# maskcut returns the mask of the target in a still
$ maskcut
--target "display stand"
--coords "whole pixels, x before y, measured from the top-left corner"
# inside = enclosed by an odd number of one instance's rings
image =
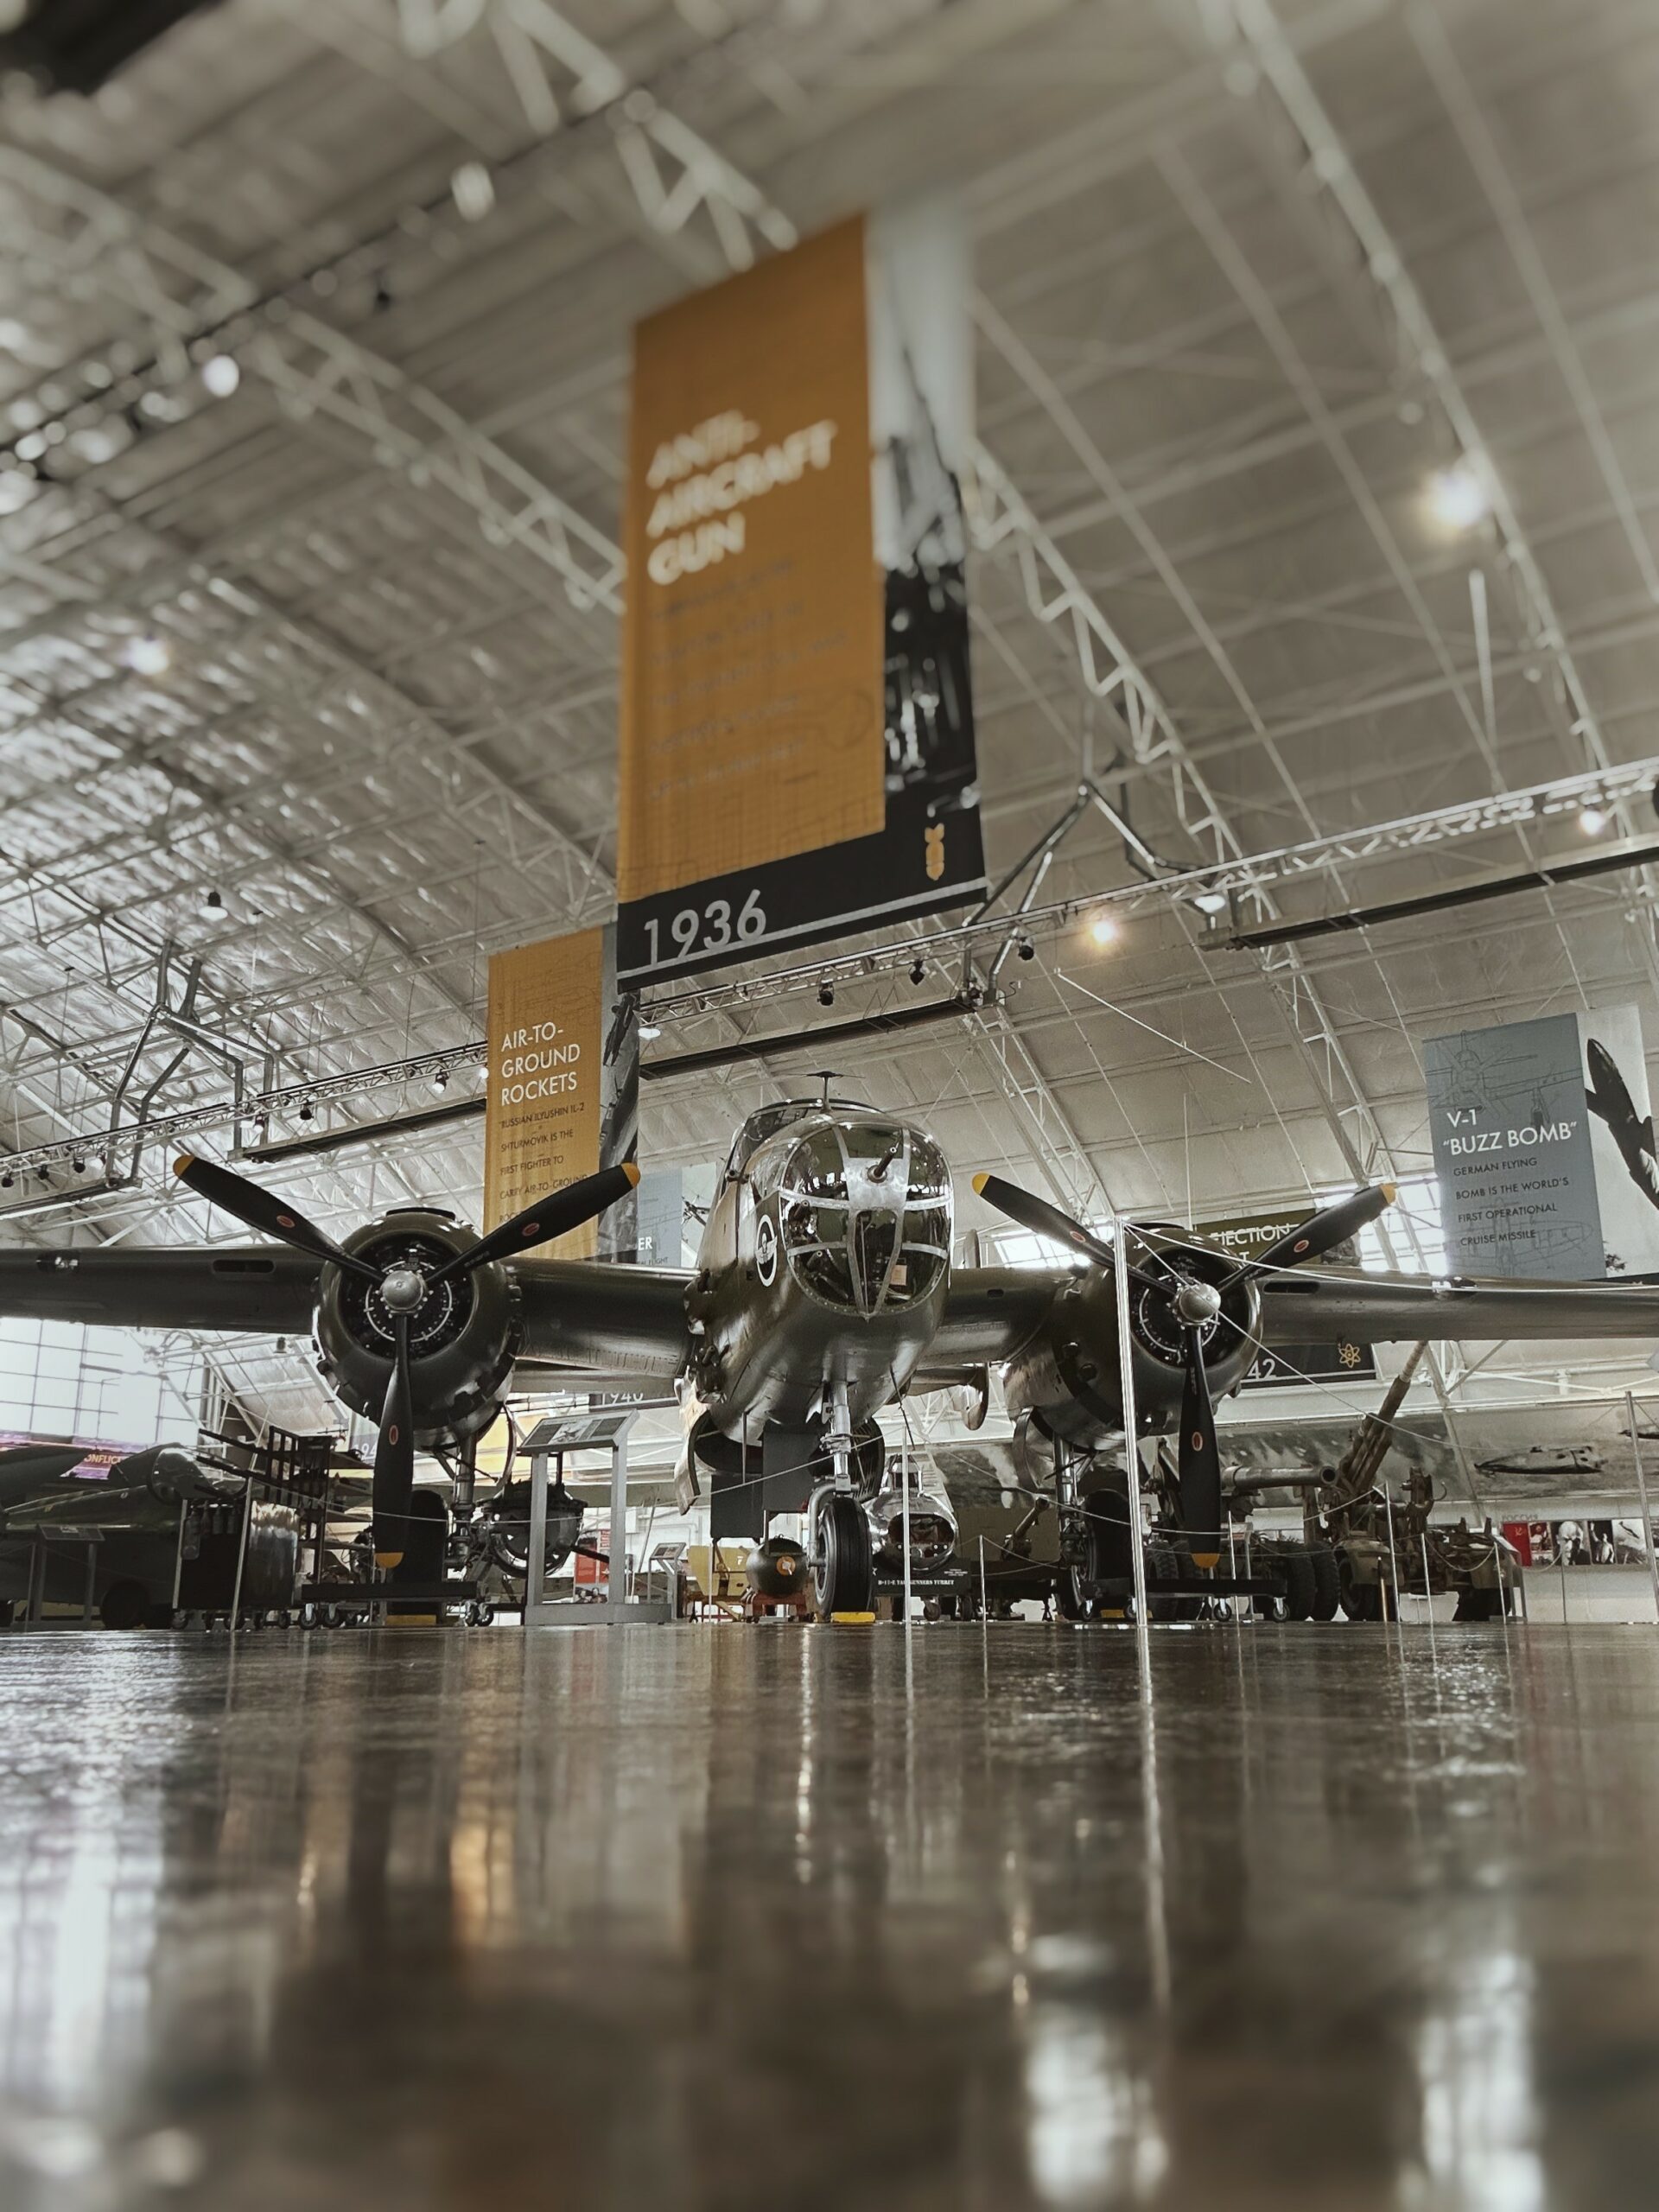
[[[616,1625],[670,1621],[675,1615],[671,1602],[629,1600],[626,1544],[626,1491],[629,1435],[639,1416],[639,1408],[618,1408],[589,1414],[550,1417],[540,1421],[519,1448],[531,1462],[531,1520],[523,1620],[525,1628]],[[554,1461],[561,1475],[568,1454],[607,1452],[611,1462],[610,1550],[606,1603],[601,1606],[574,1599],[550,1600],[544,1595],[549,1465]]]

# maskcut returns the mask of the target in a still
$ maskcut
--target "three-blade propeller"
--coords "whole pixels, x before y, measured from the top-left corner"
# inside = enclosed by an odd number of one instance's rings
[[[402,1560],[414,1479],[414,1418],[410,1347],[410,1326],[433,1293],[446,1282],[505,1256],[558,1237],[594,1218],[637,1185],[640,1170],[631,1162],[590,1175],[554,1192],[445,1261],[431,1274],[401,1255],[381,1266],[347,1252],[285,1201],[221,1164],[183,1154],[174,1161],[174,1173],[183,1183],[245,1224],[375,1284],[391,1323],[394,1351],[378,1434],[371,1496],[376,1565],[388,1572]]]
[[[1179,1509],[1195,1567],[1211,1569],[1219,1560],[1224,1517],[1221,1465],[1212,1402],[1204,1356],[1205,1332],[1220,1313],[1225,1294],[1246,1277],[1281,1271],[1329,1253],[1382,1213],[1395,1198],[1395,1185],[1383,1184],[1363,1189],[1319,1211],[1257,1255],[1237,1265],[1217,1285],[1182,1267],[1183,1247],[1175,1238],[1141,1237],[1158,1273],[1129,1266],[1129,1279],[1162,1300],[1181,1334],[1183,1374],[1178,1473]],[[994,1175],[975,1177],[977,1193],[1021,1225],[1108,1268],[1113,1264],[1113,1248],[1056,1207]]]

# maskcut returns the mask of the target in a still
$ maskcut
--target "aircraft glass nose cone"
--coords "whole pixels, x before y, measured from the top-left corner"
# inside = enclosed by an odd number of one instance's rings
[[[426,1281],[418,1270],[409,1267],[395,1267],[388,1271],[380,1285],[381,1299],[387,1310],[393,1313],[412,1314],[419,1310],[426,1296]]]
[[[1221,1309],[1222,1300],[1219,1292],[1211,1284],[1200,1282],[1188,1282],[1182,1286],[1175,1299],[1176,1310],[1182,1321],[1191,1325],[1200,1325],[1214,1319]]]

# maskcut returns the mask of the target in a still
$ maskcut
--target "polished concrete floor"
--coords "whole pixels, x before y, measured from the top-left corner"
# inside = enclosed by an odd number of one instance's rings
[[[1299,1628],[1155,1632],[1153,1725],[1138,1702],[1134,1638],[1114,1630],[940,1627],[897,1628],[404,1631],[222,1639],[35,1633],[0,1637],[0,2204],[20,2212],[122,2207],[760,2206],[1480,2208],[1652,2207],[1659,2189],[1659,1632],[1635,1628]]]

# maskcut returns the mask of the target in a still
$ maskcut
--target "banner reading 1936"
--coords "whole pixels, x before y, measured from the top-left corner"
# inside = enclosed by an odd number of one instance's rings
[[[633,1158],[637,1141],[639,1060],[636,1008],[616,990],[614,929],[606,926],[498,953],[489,962],[484,1225],[488,1230],[565,1182]],[[577,1258],[632,1256],[632,1198],[543,1249],[536,1255]]]
[[[924,203],[868,222],[857,218],[651,318],[636,330],[626,539],[629,575],[623,657],[618,860],[618,971],[632,987],[970,899],[984,886],[968,655],[964,526],[957,478],[972,423],[966,246],[960,212],[946,203]]]

